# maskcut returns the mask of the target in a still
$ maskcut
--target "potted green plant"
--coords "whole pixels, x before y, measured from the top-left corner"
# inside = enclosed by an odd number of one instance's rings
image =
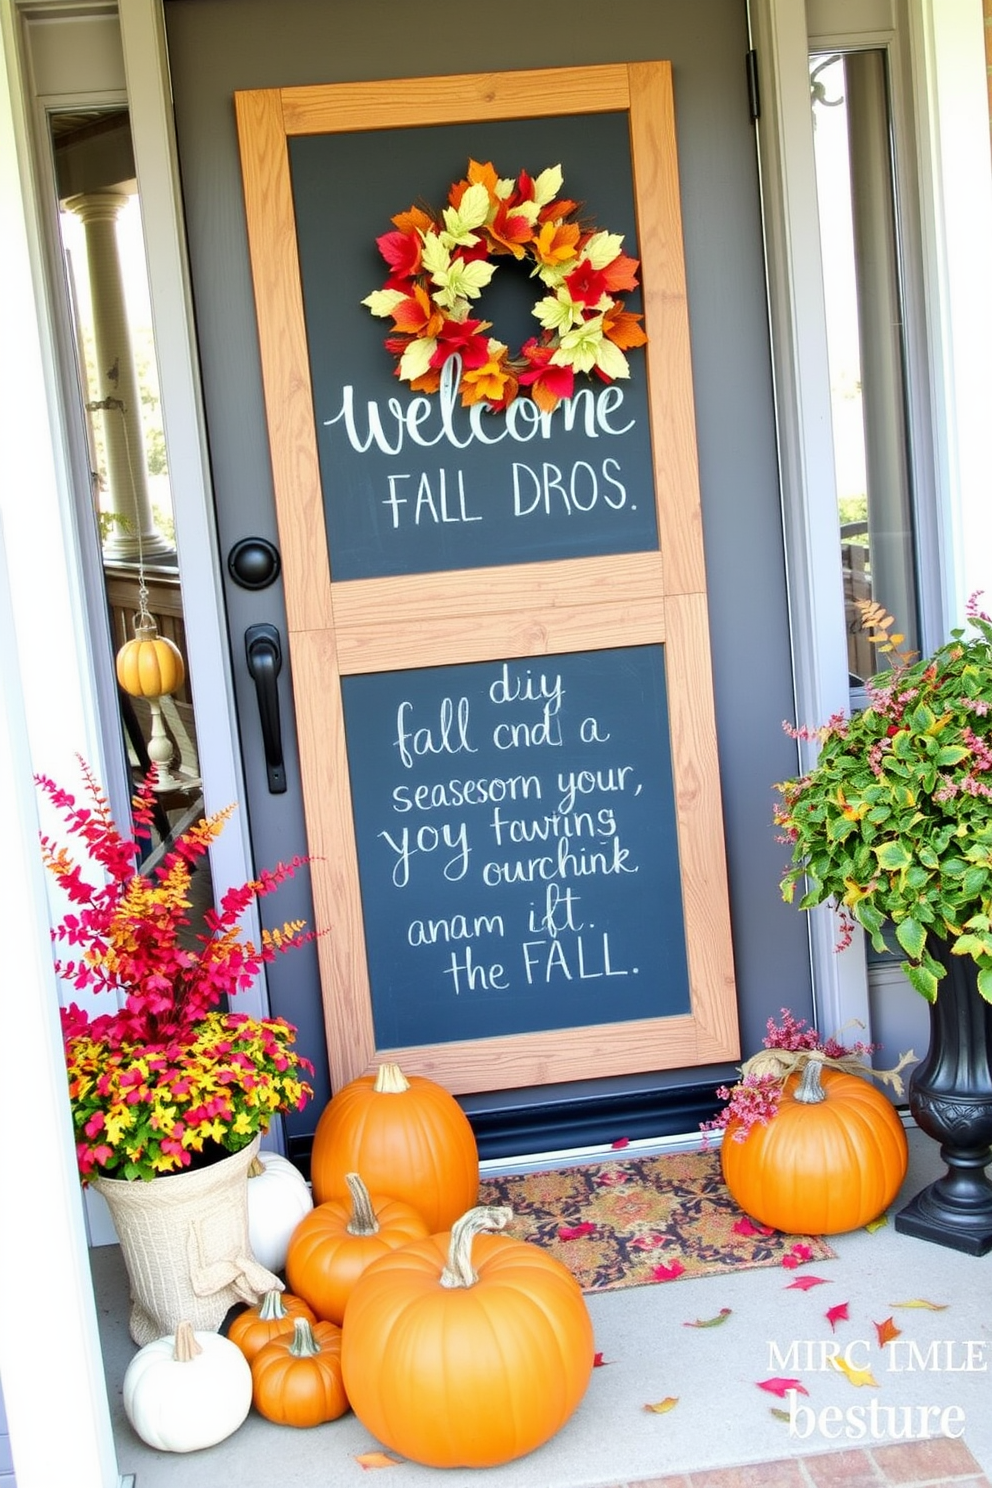
[[[61,1009],[69,1095],[80,1177],[107,1198],[124,1253],[132,1289],[131,1332],[139,1344],[168,1332],[183,1318],[202,1328],[217,1328],[234,1301],[253,1301],[281,1282],[251,1256],[247,1235],[247,1174],[261,1137],[276,1114],[303,1107],[312,1092],[305,1077],[313,1067],[295,1048],[296,1029],[280,1018],[253,1018],[236,1010],[237,994],[253,984],[263,963],[311,938],[302,921],[263,931],[257,946],[244,936],[240,923],[249,904],[279,887],[305,860],[298,857],[225,894],[218,909],[207,910],[200,930],[190,924],[192,874],[231,814],[232,806],[204,819],[178,836],[151,873],[140,872],[141,843],[151,831],[155,771],[139,787],[133,801],[133,836],[118,831],[105,795],[85,762],[81,762],[86,799],[82,804],[47,776],[35,779],[96,872],[89,877],[69,849],[42,834],[42,858],[71,906],[53,926],[57,973],[76,990],[109,994],[115,1006],[95,1016],[73,1003]]]
[[[831,902],[839,915],[841,948],[850,942],[855,923],[862,926],[879,952],[889,949],[888,934],[902,950],[904,975],[930,1006],[931,1048],[910,1079],[909,1106],[918,1124],[941,1143],[949,1172],[912,1201],[895,1220],[898,1229],[980,1255],[992,1247],[992,1187],[983,1171],[992,1159],[992,732],[992,622],[971,597],[967,610],[968,627],[954,630],[949,640],[924,659],[908,655],[891,617],[877,605],[862,606],[864,629],[892,664],[867,682],[867,706],[850,717],[837,715],[818,731],[793,730],[796,737],[815,740],[819,747],[815,764],[803,774],[778,784],[774,819],[793,855],[782,881],[783,898],[792,903],[798,884],[804,885],[800,908]]]

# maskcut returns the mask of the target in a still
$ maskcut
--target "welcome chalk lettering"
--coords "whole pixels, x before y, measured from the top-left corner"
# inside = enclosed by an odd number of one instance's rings
[[[343,678],[345,716],[376,1038],[385,1047],[653,1016],[689,1009],[661,645],[524,660],[510,660]]]

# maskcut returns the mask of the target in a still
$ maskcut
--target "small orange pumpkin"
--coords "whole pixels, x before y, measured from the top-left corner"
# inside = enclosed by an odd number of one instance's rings
[[[846,1232],[864,1226],[883,1212],[897,1194],[907,1171],[908,1151],[904,1128],[890,1101],[864,1077],[822,1067],[820,1060],[810,1059],[799,1074],[788,1077],[776,1114],[765,1124],[753,1126],[743,1141],[734,1140],[737,1123],[728,1124],[721,1147],[721,1162],[725,1182],[733,1198],[752,1219],[786,1233],[818,1235]]]
[[[263,1346],[274,1338],[294,1333],[294,1320],[299,1316],[315,1323],[316,1316],[308,1304],[301,1298],[290,1293],[271,1290],[256,1304],[245,1309],[233,1319],[227,1331],[228,1338],[235,1343],[250,1363]]]
[[[292,1336],[277,1337],[264,1346],[252,1361],[252,1402],[262,1416],[277,1424],[298,1427],[312,1427],[338,1418],[348,1410],[348,1400],[342,1380],[341,1357],[342,1331],[337,1325],[325,1321],[312,1324],[305,1318],[296,1318]]]
[[[347,1305],[342,1340],[343,1379],[352,1408],[362,1425],[386,1446],[429,1467],[486,1467],[508,1462],[537,1448],[565,1424],[585,1393],[594,1366],[594,1329],[578,1282],[560,1261],[533,1243],[481,1231],[504,1228],[513,1212],[507,1208],[476,1207],[463,1216],[450,1231],[410,1244],[373,1263],[357,1281]]]
[[[319,1318],[341,1324],[348,1297],[359,1276],[375,1259],[411,1241],[426,1237],[430,1232],[422,1216],[405,1201],[379,1195],[371,1197],[359,1174],[346,1174],[351,1201],[329,1200],[317,1206],[299,1222],[290,1239],[286,1262],[286,1273],[291,1289],[311,1306]]]
[[[134,618],[134,638],[124,643],[116,656],[116,672],[120,686],[132,696],[154,698],[173,693],[181,687],[185,678],[185,668],[181,653],[172,641],[159,635],[154,620],[146,613],[142,612]]]
[[[383,1064],[375,1075],[360,1076],[337,1091],[318,1119],[311,1156],[311,1180],[316,1203],[347,1196],[347,1172],[360,1172],[371,1190],[405,1200],[424,1216],[429,1233],[449,1228],[456,1218],[477,1202],[479,1185],[479,1159],[474,1133],[465,1113],[450,1092],[425,1076],[405,1076],[397,1064]]]

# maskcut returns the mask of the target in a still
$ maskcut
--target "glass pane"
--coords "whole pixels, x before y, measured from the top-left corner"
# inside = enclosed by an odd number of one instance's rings
[[[116,656],[141,626],[174,644],[186,673],[185,627],[145,263],[143,232],[126,108],[63,110],[49,116],[66,283],[89,449],[90,491],[86,493],[99,536],[112,645]],[[156,829],[151,850],[160,852],[172,836],[203,814],[192,700],[187,677],[159,679],[172,685],[156,696],[154,678],[118,692],[123,747],[136,782],[154,761],[158,768]]]
[[[829,354],[838,510],[851,686],[856,689],[885,663],[862,634],[858,601],[873,599],[893,615],[912,650],[917,632],[917,588],[904,395],[902,323],[885,52],[869,51],[813,55],[810,60],[815,154]]]

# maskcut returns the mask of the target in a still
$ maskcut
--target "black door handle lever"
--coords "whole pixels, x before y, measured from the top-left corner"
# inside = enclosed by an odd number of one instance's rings
[[[287,787],[283,756],[277,681],[283,663],[279,631],[272,624],[255,624],[245,631],[245,640],[248,670],[255,683],[260,716],[269,792],[275,794],[285,792]]]

